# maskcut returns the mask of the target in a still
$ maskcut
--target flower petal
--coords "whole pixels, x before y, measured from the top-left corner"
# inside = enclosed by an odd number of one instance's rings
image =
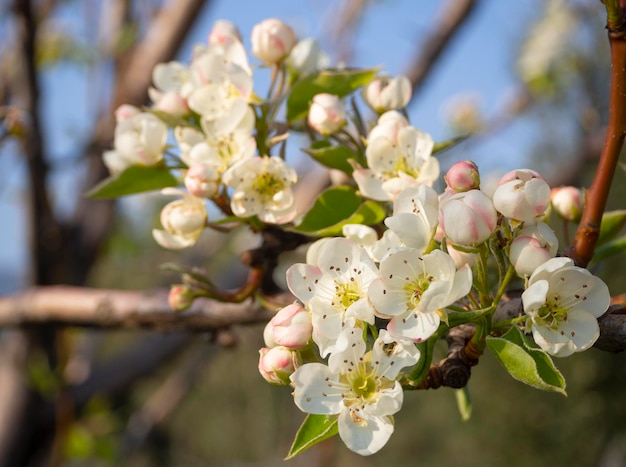
[[[381,417],[373,417],[366,419],[356,419],[352,417],[350,410],[346,409],[341,412],[338,419],[339,436],[349,449],[361,455],[370,455],[375,453],[381,449],[386,444],[394,430],[393,419],[391,416]]]
[[[337,414],[343,409],[343,400],[342,393],[347,388],[339,383],[332,380],[333,376],[327,366],[320,363],[309,363],[300,367],[292,374],[290,378],[295,387],[293,394],[296,405],[303,411],[307,413],[318,414]]]

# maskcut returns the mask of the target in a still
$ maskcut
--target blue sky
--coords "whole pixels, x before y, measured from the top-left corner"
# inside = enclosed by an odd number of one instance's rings
[[[436,141],[450,135],[441,108],[454,95],[470,93],[478,95],[486,114],[494,113],[516,83],[513,64],[516,50],[528,21],[540,13],[544,0],[527,0],[523,2],[484,0],[433,73],[418,99],[410,106],[409,113],[413,125],[432,134]],[[59,168],[55,170],[51,186],[56,208],[62,213],[70,213],[81,166],[74,156],[89,135],[91,118],[97,110],[106,76],[106,69],[87,69],[76,65],[62,65],[49,70],[42,81],[43,107],[46,135],[52,156]],[[387,0],[373,2],[358,30],[353,66],[380,66],[391,75],[401,73],[423,39],[431,31],[439,10],[446,2],[434,0]],[[291,25],[300,38],[315,36],[326,49],[332,48],[327,26],[341,2],[328,0],[244,0],[238,1],[214,0],[204,12],[192,31],[180,57],[183,62],[189,59],[192,43],[203,42],[215,19],[228,19],[236,23],[244,36],[244,43],[249,46],[250,31],[255,24],[268,17],[277,17]],[[0,277],[12,276],[19,279],[25,276],[28,256],[24,210],[25,204],[24,166],[12,144],[0,147],[0,167],[3,183],[0,189],[0,216],[6,220],[0,234]],[[524,141],[529,129],[520,123],[490,139],[467,147],[462,146],[450,154],[450,161],[471,158],[501,172],[524,165],[524,156],[528,148]],[[93,40],[95,33],[76,20],[77,16],[89,14],[82,2],[70,2],[61,11],[59,19],[64,26],[79,36]],[[3,289],[16,287],[14,281],[10,281]]]

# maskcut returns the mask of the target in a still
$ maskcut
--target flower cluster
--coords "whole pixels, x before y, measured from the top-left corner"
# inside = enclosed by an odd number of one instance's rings
[[[479,169],[473,161],[456,162],[444,176],[446,187],[441,194],[433,188],[442,177],[435,143],[430,135],[410,124],[405,108],[411,99],[411,86],[407,77],[379,74],[377,70],[327,69],[329,59],[313,38],[298,40],[292,28],[275,18],[258,23],[251,32],[252,54],[260,62],[251,66],[238,29],[228,21],[217,21],[205,44],[196,46],[190,63],[172,62],[157,65],[153,71],[152,105],[143,109],[126,105],[117,109],[114,148],[103,155],[114,180],[144,176],[138,185],[161,189],[162,195],[180,197],[164,206],[152,237],[162,246],[173,249],[192,247],[206,227],[224,230],[243,224],[265,235],[264,253],[280,257],[254,261],[252,279],[237,292],[222,292],[195,270],[183,275],[183,283],[172,287],[169,299],[174,310],[186,310],[197,296],[236,302],[273,293],[282,282],[297,300],[278,311],[265,328],[258,370],[270,384],[293,386],[294,401],[302,411],[336,422],[339,436],[350,449],[365,456],[380,451],[394,431],[394,415],[402,407],[404,388],[417,388],[426,378],[433,353],[423,351],[457,325],[468,325],[475,333],[467,337],[478,357],[487,348],[486,339],[504,339],[509,331],[523,331],[540,349],[514,339],[506,342],[532,359],[540,352],[544,368],[551,355],[562,357],[590,348],[599,336],[598,317],[609,307],[609,291],[603,281],[559,254],[559,242],[547,219],[549,208],[569,222],[577,222],[583,208],[583,192],[570,186],[552,190],[540,174],[527,168],[505,173],[492,195],[482,190]],[[286,162],[290,131],[306,133],[313,140],[305,152],[332,171],[341,173],[340,184],[321,193],[315,205],[300,213],[293,189],[299,178],[295,169]],[[523,314],[498,323],[494,318],[504,292],[516,281],[522,289]],[[254,91],[252,71],[272,74],[267,93]],[[297,248],[306,247],[306,257],[285,267],[279,259]],[[208,202],[221,212],[217,224],[207,217]],[[359,103],[376,114],[369,124],[362,118]],[[295,233],[300,243],[280,241]],[[286,280],[276,280],[278,270],[286,271]],[[156,188],[154,175],[167,175]],[[179,182],[186,190],[172,187]]]

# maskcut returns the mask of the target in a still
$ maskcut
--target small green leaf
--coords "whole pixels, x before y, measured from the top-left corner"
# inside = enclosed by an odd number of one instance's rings
[[[615,210],[613,211],[605,212],[602,218],[599,237],[597,241],[597,246],[600,246],[614,239],[626,224],[626,210]]]
[[[445,151],[457,145],[467,139],[471,134],[465,134],[452,138],[448,140],[435,143],[432,152],[432,156],[437,154]]]
[[[309,76],[296,83],[293,87],[287,101],[287,120],[291,122],[306,116],[312,99],[316,94],[323,93],[329,93],[340,97],[344,97],[350,94],[373,79],[379,70],[378,68],[362,69],[352,69],[333,70],[324,70]]]
[[[455,311],[447,310],[447,323],[450,328],[458,326],[462,324],[469,323],[477,322],[481,318],[490,311],[489,307],[488,309],[468,311]]]
[[[416,346],[420,352],[420,356],[419,360],[416,364],[406,376],[406,380],[410,386],[417,387],[424,379],[428,374],[432,361],[434,353],[434,348],[439,338],[439,333],[437,332],[427,340],[416,344]]]
[[[345,146],[333,146],[328,140],[320,140],[313,143],[312,147],[308,149],[304,149],[302,150],[314,159],[326,167],[340,170],[348,174],[352,174],[353,168],[349,162],[350,159],[357,160],[357,154],[349,148]]]
[[[467,386],[455,390],[455,394],[457,405],[462,421],[467,422],[471,418],[472,410],[472,406],[468,387]]]
[[[153,109],[149,109],[148,111],[157,117],[170,128],[181,127],[190,127],[199,129],[198,127],[186,119],[179,116],[173,115],[167,112],[159,110]]]
[[[341,236],[343,224],[357,223],[365,225],[371,225],[381,222],[385,217],[385,211],[378,203],[369,200],[362,203],[353,188],[347,186],[331,187],[325,191],[319,196],[314,205],[299,224],[293,228],[294,231],[316,236]]]
[[[500,337],[487,337],[487,345],[513,378],[538,389],[556,392],[566,395],[565,388],[565,381],[562,375],[556,367],[547,353],[540,349],[531,347],[528,341],[517,326],[513,326],[507,333]]]
[[[131,166],[122,172],[107,178],[101,182],[84,195],[87,197],[94,198],[114,198],[149,191],[156,190],[167,187],[177,186],[178,182],[174,176],[164,167]]]
[[[597,264],[603,260],[621,253],[626,250],[626,235],[623,235],[612,241],[608,242],[596,249],[593,258],[592,263],[593,265]]]
[[[322,441],[338,434],[337,416],[333,416],[313,414],[308,414],[297,433],[287,456],[284,460],[288,460],[303,452],[314,445]]]

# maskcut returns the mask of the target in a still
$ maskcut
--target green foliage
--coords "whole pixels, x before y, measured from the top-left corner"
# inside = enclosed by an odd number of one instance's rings
[[[432,155],[436,155],[454,147],[464,141],[471,135],[466,134],[464,135],[457,136],[448,140],[443,141],[435,143],[432,151]]]
[[[291,459],[316,444],[322,441],[338,434],[338,429],[337,416],[333,416],[312,414],[308,414],[295,436],[293,443],[285,460]]]
[[[385,216],[385,211],[379,204],[370,200],[362,202],[353,188],[347,186],[331,187],[325,191],[319,196],[311,210],[306,214],[301,223],[294,228],[295,231],[316,236],[341,236],[343,224],[358,223],[365,225],[373,225],[382,221]]]
[[[616,210],[605,212],[603,215],[600,230],[600,234],[597,242],[597,246],[603,245],[612,240],[615,239],[622,229],[626,224],[626,210]]]
[[[467,386],[455,390],[455,395],[460,416],[463,421],[466,422],[470,420],[472,412],[472,406],[468,387]]]
[[[350,94],[373,79],[379,70],[378,68],[370,68],[368,69],[358,69],[324,70],[311,75],[296,83],[293,87],[287,101],[287,120],[291,122],[297,120],[306,116],[312,99],[316,94],[323,93],[333,94],[340,97],[344,97]]]
[[[304,149],[302,150],[318,162],[327,167],[340,170],[348,174],[352,174],[353,168],[349,162],[350,159],[355,160],[358,158],[357,154],[349,148],[345,146],[334,146],[327,140],[318,140],[320,141],[315,141],[309,149]]]
[[[156,190],[167,187],[173,187],[178,185],[177,179],[164,167],[130,166],[121,173],[111,176],[101,182],[84,195],[91,198],[113,198],[150,191]]]
[[[554,365],[550,357],[541,349],[531,347],[528,341],[517,326],[514,326],[501,337],[487,337],[487,346],[495,355],[512,377],[524,383],[541,390],[558,392],[566,396],[565,381],[562,375]]]

